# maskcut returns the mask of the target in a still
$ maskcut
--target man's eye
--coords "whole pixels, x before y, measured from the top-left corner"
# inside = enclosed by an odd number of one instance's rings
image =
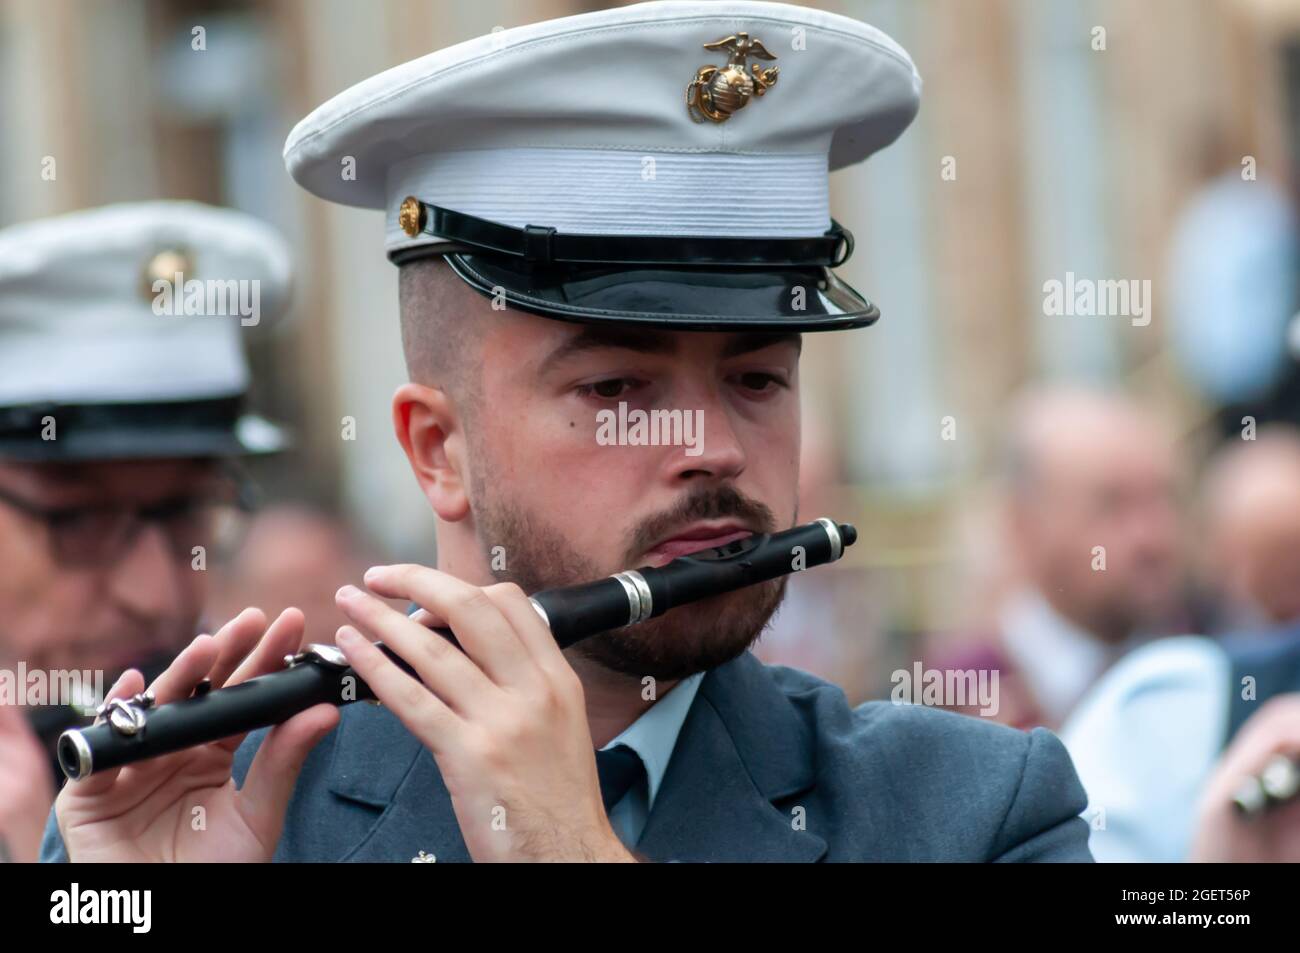
[[[141,510],[141,516],[158,520],[185,519],[202,508],[205,501],[199,498],[182,497],[165,501]]]
[[[787,386],[781,378],[772,374],[760,372],[750,372],[739,375],[738,380],[740,385],[746,389],[758,392],[764,392],[776,388],[783,388]]]
[[[624,378],[617,378],[599,381],[589,384],[579,386],[578,391],[585,396],[593,396],[603,399],[613,399],[624,395],[631,385],[631,380]]]
[[[57,531],[93,531],[113,520],[111,511],[90,507],[78,508],[55,509],[49,512],[47,517],[49,525]]]

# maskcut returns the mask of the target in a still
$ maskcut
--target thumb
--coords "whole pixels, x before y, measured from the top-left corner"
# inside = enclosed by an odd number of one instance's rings
[[[288,802],[293,792],[303,763],[316,744],[337,725],[340,717],[339,709],[334,705],[320,704],[298,714],[270,731],[263,741],[251,765],[242,788],[237,795],[240,813],[262,843],[273,846],[279,838]]]

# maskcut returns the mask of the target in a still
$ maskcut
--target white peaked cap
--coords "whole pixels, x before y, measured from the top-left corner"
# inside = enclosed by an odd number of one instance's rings
[[[332,202],[385,210],[387,251],[400,263],[421,246],[433,250],[484,232],[476,221],[455,232],[442,209],[507,228],[505,247],[517,240],[507,232],[532,226],[565,235],[655,238],[816,239],[831,229],[828,172],[861,161],[896,140],[918,111],[921,80],[908,54],[881,31],[848,17],[789,4],[728,0],[703,3],[660,0],[507,29],[446,48],[376,75],[327,101],[294,127],[283,150],[288,172],[307,190]],[[637,273],[631,294],[613,292],[605,279],[594,295],[585,275],[499,274],[481,254],[448,258],[461,277],[482,291],[503,284],[514,307],[578,320],[610,318],[682,325],[754,323],[791,316],[758,314],[758,294],[733,315],[704,297],[697,315],[656,303],[665,275]],[[812,323],[851,327],[857,304],[832,288]],[[407,197],[438,208],[417,233],[400,214]],[[677,244],[682,257],[700,248],[701,264],[727,264],[734,247],[714,260],[715,246]],[[626,254],[617,261],[663,266],[661,243],[644,262]],[[741,268],[783,259],[769,247]],[[644,311],[624,310],[619,296],[649,303]],[[588,250],[560,261],[601,264]],[[739,53],[740,76],[719,73],[734,62]]]
[[[283,442],[278,428],[242,410],[242,400],[250,382],[241,333],[256,323],[277,321],[287,307],[292,269],[286,244],[271,227],[245,214],[189,202],[160,201],[116,205],[25,223],[0,230],[0,456],[56,459],[208,455],[273,450]],[[50,416],[56,421],[55,440],[39,439],[39,422]]]

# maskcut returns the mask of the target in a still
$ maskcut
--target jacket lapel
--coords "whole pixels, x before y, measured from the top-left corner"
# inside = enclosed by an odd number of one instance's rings
[[[711,671],[703,681],[684,724],[637,850],[653,861],[774,861],[807,862],[819,860],[828,850],[825,840],[796,826],[793,810],[773,803],[790,800],[813,785],[813,736],[762,664],[749,652]]]
[[[777,806],[812,787],[812,753],[815,739],[763,665],[750,652],[706,674],[684,724],[637,850],[653,861],[817,861],[828,849],[822,838],[796,827],[791,807]],[[432,757],[391,712],[371,705],[356,705],[341,724],[329,774],[329,790],[337,796],[382,812],[360,841],[345,851],[341,859],[352,861],[406,861],[423,849],[441,861],[469,861],[448,794]]]
[[[329,790],[337,796],[382,811],[363,839],[348,849],[340,859],[348,861],[410,861],[421,851],[434,855],[438,862],[465,862],[470,859],[459,831],[449,795],[431,755],[392,713],[382,707],[358,704],[356,715],[343,721],[330,769]]]

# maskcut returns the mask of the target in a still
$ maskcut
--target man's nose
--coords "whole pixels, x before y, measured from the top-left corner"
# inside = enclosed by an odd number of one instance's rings
[[[747,466],[747,453],[725,404],[714,391],[699,391],[682,407],[684,426],[689,417],[692,427],[689,434],[693,439],[685,446],[672,448],[673,453],[669,472],[672,479],[689,480],[707,478],[727,480],[737,478]]]
[[[164,530],[156,524],[147,522],[139,530],[131,544],[109,573],[109,594],[116,604],[133,616],[146,619],[159,619],[175,613],[185,601],[194,581],[187,577],[191,570],[189,562],[175,553]]]

